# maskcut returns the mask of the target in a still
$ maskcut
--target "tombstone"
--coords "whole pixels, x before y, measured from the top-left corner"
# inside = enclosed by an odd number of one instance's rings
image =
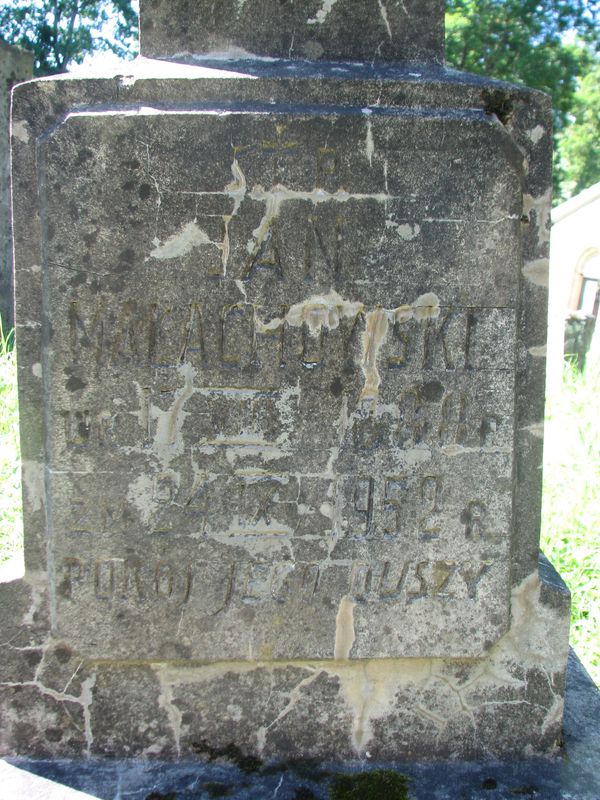
[[[33,55],[25,50],[7,44],[0,39],[0,317],[5,335],[14,325],[14,300],[13,261],[10,208],[10,141],[9,132],[10,98],[11,89],[16,83],[30,79],[33,71]]]
[[[2,589],[2,752],[20,754],[251,760],[519,757],[554,752],[560,739],[569,617],[569,594],[547,561],[538,565],[551,144],[549,99],[540,93],[444,69],[442,0],[283,3],[146,0],[141,7],[142,54],[148,55],[120,77],[33,82],[17,89],[14,106],[15,235],[27,574]]]

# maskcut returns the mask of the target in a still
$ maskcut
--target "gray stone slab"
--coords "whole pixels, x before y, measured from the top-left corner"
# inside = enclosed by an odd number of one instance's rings
[[[551,139],[549,101],[541,94],[430,67],[211,59],[200,67],[141,59],[128,74],[102,79],[41,81],[17,91],[13,117],[25,134],[14,148],[20,390],[25,498],[26,568],[25,577],[0,587],[4,651],[0,680],[1,752],[43,756],[216,760],[229,753],[246,764],[370,760],[519,758],[556,751],[561,731],[569,615],[569,592],[547,561],[538,562]],[[381,22],[388,3],[370,14]]]
[[[444,0],[312,0],[296,3],[282,3],[275,0],[221,0],[217,3],[207,0],[141,0],[141,53],[149,58],[175,58],[179,60],[217,53],[221,54],[316,60],[376,62],[403,61],[442,63],[444,55]]]
[[[14,790],[10,797],[16,799],[35,797],[37,775],[53,780],[56,797],[70,797],[71,786],[101,800],[145,800],[171,797],[180,800],[201,800],[218,797],[246,800],[271,796],[285,800],[328,800],[333,783],[340,774],[360,775],[377,770],[391,771],[408,778],[408,799],[413,800],[511,800],[522,797],[544,800],[596,800],[600,795],[600,778],[597,767],[600,759],[600,693],[575,656],[571,652],[567,680],[563,751],[557,758],[516,762],[414,763],[383,764],[355,763],[340,773],[339,766],[314,762],[298,762],[283,769],[242,758],[232,750],[216,754],[210,762],[175,764],[160,762],[53,761],[13,760],[13,775],[19,773],[22,784],[13,783]],[[54,797],[49,791],[44,797]]]
[[[0,39],[0,315],[5,334],[14,326],[14,292],[10,189],[10,133],[9,129],[11,93],[12,87],[19,82],[31,79],[33,70],[33,55],[21,48],[10,46]],[[20,130],[16,129],[15,136],[19,136]]]
[[[514,359],[519,268],[519,157],[504,141],[504,132],[483,115],[416,119],[411,115],[297,114],[246,110],[235,113],[74,113],[50,133],[39,154],[45,164],[45,220],[52,237],[45,256],[53,268],[45,287],[54,335],[47,366],[53,403],[48,484],[53,504],[56,635],[76,643],[82,654],[97,658],[177,658],[182,652],[172,630],[185,630],[186,657],[204,660],[333,658],[344,634],[342,616],[354,623],[347,651],[354,657],[479,657],[508,627]],[[483,250],[498,219],[505,233],[501,287],[491,269],[482,281],[462,258],[450,272],[447,259],[470,238],[473,253]],[[472,159],[485,163],[485,180],[473,203]],[[456,159],[448,161],[442,138],[460,141]],[[74,230],[65,206],[91,221]],[[135,203],[135,229],[121,223]],[[134,541],[143,542],[144,559],[130,552]],[[140,641],[134,632],[150,624],[153,632]],[[88,161],[71,142],[85,140]],[[452,196],[441,200],[441,186],[453,184]],[[415,140],[427,136],[415,161]],[[318,629],[306,635],[315,616],[321,617]],[[90,271],[78,270],[83,252]],[[144,172],[124,167],[144,162]],[[402,630],[388,623],[401,616]]]

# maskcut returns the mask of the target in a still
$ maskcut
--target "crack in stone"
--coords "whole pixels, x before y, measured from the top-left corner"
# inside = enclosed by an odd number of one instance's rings
[[[440,681],[446,685],[451,690],[458,700],[461,709],[469,718],[475,730],[476,724],[474,713],[473,714],[474,708],[466,703],[459,688],[452,684],[452,682],[445,677],[438,673],[435,673],[435,679]]]
[[[386,29],[388,35],[391,42],[393,39],[393,35],[388,16],[387,9],[382,0],[378,0],[379,10],[380,8],[380,14]]]
[[[370,118],[367,118],[367,130],[365,148],[365,153],[371,167],[372,165],[373,158],[375,151],[375,147],[372,129],[372,123]]]
[[[564,698],[553,693],[554,699],[552,704],[544,718],[541,728],[542,735],[546,733],[549,727],[553,725],[560,726],[562,721],[564,709]]]
[[[429,721],[432,721],[438,728],[443,729],[448,723],[448,719],[440,716],[422,706],[418,704],[414,706],[418,715]]]
[[[341,599],[336,619],[335,641],[334,648],[334,659],[344,661],[349,659],[351,650],[356,638],[354,623],[354,613],[355,603],[348,594]]]
[[[95,673],[81,683],[81,702],[84,718],[84,725],[86,741],[86,754],[89,759],[91,752],[94,739],[92,728],[92,715],[91,711],[93,702],[93,691],[96,681],[96,675]]]
[[[84,662],[80,661],[77,667],[74,672],[69,679],[66,684],[62,691],[63,694],[66,694],[68,688],[75,678],[79,672],[82,667]]]
[[[267,726],[260,728],[257,732],[257,739],[259,747],[259,751],[262,753],[266,744],[266,737],[269,731],[287,717],[301,699],[302,689],[310,685],[322,674],[322,670],[314,670],[312,674],[300,681],[289,693],[289,700],[287,704],[271,722]],[[273,673],[271,673],[271,678],[273,677]]]
[[[153,258],[157,260],[168,260],[180,257],[203,245],[212,245],[221,252],[222,277],[226,276],[231,247],[229,230],[232,219],[236,216],[247,193],[246,179],[237,157],[238,148],[234,148],[234,157],[231,166],[233,181],[226,185],[222,191],[182,191],[180,194],[198,197],[212,196],[216,197],[229,196],[233,201],[234,205],[230,214],[212,215],[221,217],[224,225],[223,241],[217,241],[211,240],[207,233],[198,225],[197,216],[197,208],[194,220],[183,224],[179,231],[163,242],[155,235],[153,242],[155,246],[146,260]]]
[[[173,689],[172,685],[168,680],[164,670],[161,666],[156,666],[155,671],[159,680],[160,688],[160,693],[158,699],[158,705],[165,711],[173,736],[178,759],[181,755],[181,741],[182,711],[173,703]]]
[[[44,685],[39,679],[39,674],[44,662],[42,657],[33,680],[20,682],[0,682],[0,686],[8,688],[35,688],[41,695],[49,697],[62,704],[64,711],[70,719],[75,728],[84,734],[86,742],[86,756],[90,757],[93,740],[91,721],[91,708],[93,701],[92,690],[96,681],[96,674],[92,675],[81,683],[81,690],[78,696],[55,690]],[[82,710],[84,725],[83,730],[71,713],[65,703],[70,703],[80,706]],[[79,667],[67,685],[68,686],[79,669]]]

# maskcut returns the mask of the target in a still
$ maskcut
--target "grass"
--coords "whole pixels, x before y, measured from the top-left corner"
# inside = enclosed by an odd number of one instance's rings
[[[541,546],[572,591],[571,644],[596,682],[600,686],[600,389],[600,351],[590,355],[584,372],[580,373],[570,365],[565,366],[561,388],[555,397],[548,398],[545,442],[544,493]]]
[[[19,440],[18,433],[18,407],[16,385],[17,381],[15,352],[13,348],[14,337],[12,331],[5,336],[0,318],[0,565],[22,552],[22,514]]]
[[[546,432],[542,534],[542,548],[568,584],[573,594],[571,642],[592,677],[600,684],[600,407],[600,353],[590,358],[583,374],[566,365],[560,392],[549,400]],[[12,334],[4,335],[0,321],[0,565],[22,552],[22,520],[19,461],[18,412],[16,385],[16,362]]]

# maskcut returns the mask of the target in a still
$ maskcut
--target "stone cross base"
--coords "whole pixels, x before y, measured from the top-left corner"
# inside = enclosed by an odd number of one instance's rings
[[[569,594],[549,565],[538,566],[550,175],[550,108],[544,95],[430,66],[231,60],[189,66],[142,60],[128,74],[106,79],[62,79],[27,84],[16,93],[13,117],[19,371],[25,497],[26,575],[1,587],[0,753],[55,757],[96,756],[212,759],[227,751],[249,760],[518,757],[555,751],[560,739],[569,618]]]

